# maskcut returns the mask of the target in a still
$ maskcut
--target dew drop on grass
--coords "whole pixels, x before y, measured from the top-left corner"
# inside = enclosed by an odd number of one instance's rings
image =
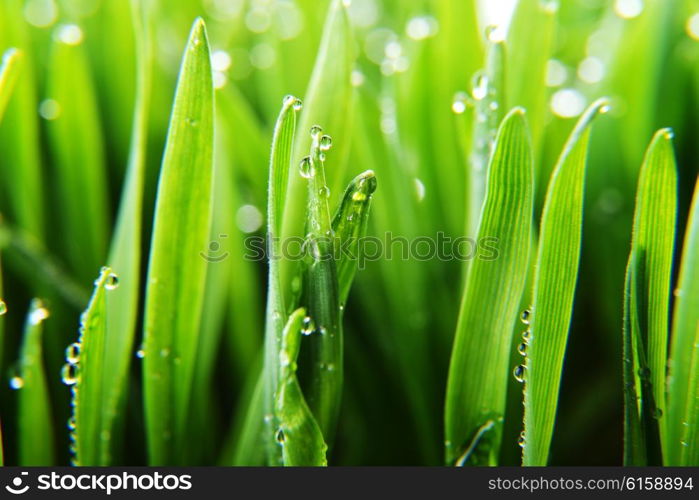
[[[34,325],[38,325],[50,316],[49,310],[44,307],[41,301],[35,298],[35,304],[30,314],[28,319],[30,324]]]
[[[296,97],[292,95],[286,95],[283,101],[285,105],[290,104],[293,108],[295,111],[299,111],[302,109],[303,105],[302,101]]]
[[[67,426],[70,431],[74,431],[76,428],[76,421],[75,416],[71,416],[68,420],[67,422]]]
[[[522,339],[526,342],[528,343],[531,339],[531,331],[529,330],[527,330],[522,333]]]
[[[315,138],[322,134],[322,129],[319,125],[315,125],[311,127],[310,132],[311,137]]]
[[[454,113],[458,115],[463,114],[466,110],[471,104],[470,97],[464,92],[457,92],[454,96],[451,108]]]
[[[110,273],[107,277],[105,281],[105,289],[108,290],[112,290],[116,289],[119,285],[119,280],[118,276],[114,273]]]
[[[419,202],[423,200],[425,196],[426,189],[424,184],[418,177],[414,178],[414,183],[415,191],[417,199]]]
[[[554,114],[562,118],[571,118],[579,116],[584,111],[586,104],[585,97],[577,90],[569,88],[561,89],[552,95],[550,105],[551,109]]]
[[[79,343],[75,342],[67,347],[65,351],[65,357],[66,361],[70,364],[77,364],[79,360],[81,347]]]
[[[644,8],[644,4],[643,0],[616,0],[614,6],[614,10],[616,14],[620,17],[624,19],[632,19],[638,17],[642,13]]]
[[[311,317],[310,316],[306,316],[303,320],[301,333],[307,336],[312,334],[315,330],[315,325]]]
[[[472,86],[472,97],[477,101],[483,100],[487,96],[488,92],[489,80],[487,75],[481,71],[478,71],[474,76]]]
[[[307,179],[313,178],[315,174],[315,170],[312,164],[310,156],[305,156],[301,161],[299,167],[301,176]]]
[[[522,313],[520,317],[522,323],[526,325],[530,325],[530,320],[531,312],[529,309],[525,309]]]
[[[55,38],[60,42],[72,46],[79,45],[83,40],[83,33],[82,29],[78,26],[74,24],[66,24],[60,26],[55,34]]]
[[[17,375],[15,375],[10,378],[9,387],[13,390],[17,390],[21,389],[24,385],[24,379]]]
[[[652,413],[652,417],[655,419],[659,419],[662,418],[663,414],[663,413],[662,409],[655,407]]]
[[[0,299],[0,316],[1,316],[7,313],[7,306],[4,300]]]
[[[146,353],[145,354],[145,349],[143,345],[141,345],[138,350],[137,350],[135,355],[136,355],[137,358],[142,359],[145,357]]]
[[[528,344],[525,342],[521,342],[523,343],[520,343],[517,349],[519,354],[523,356],[526,356],[527,354],[527,350]]]
[[[517,442],[520,447],[524,448],[525,444],[525,435],[524,431],[522,431],[519,436]]]
[[[71,386],[77,384],[78,372],[78,367],[74,364],[66,363],[63,367],[61,372],[61,376],[62,382],[66,385]]]
[[[319,143],[319,147],[321,151],[329,151],[332,146],[332,137],[328,135],[323,135],[320,139]]]
[[[490,43],[497,43],[504,42],[506,34],[505,30],[501,27],[497,25],[491,25],[486,27],[485,31],[486,37]]]
[[[281,444],[282,442],[283,444],[285,440],[285,436],[284,433],[282,429],[279,429],[276,434],[275,437],[276,441]]]
[[[38,111],[40,116],[44,119],[49,121],[59,119],[61,112],[61,107],[59,103],[54,99],[47,98],[43,100],[39,105]]]
[[[319,189],[318,196],[322,198],[329,198],[330,194],[330,191],[328,187],[327,186],[323,186]]]
[[[525,378],[525,366],[523,365],[518,365],[513,369],[513,374],[515,378],[518,382],[523,383]]]

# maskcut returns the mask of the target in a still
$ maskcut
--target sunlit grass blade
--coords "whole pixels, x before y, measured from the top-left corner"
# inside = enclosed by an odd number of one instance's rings
[[[524,379],[524,426],[523,465],[543,465],[547,463],[556,415],[563,363],[571,317],[580,257],[585,173],[591,122],[598,113],[607,111],[608,103],[600,99],[590,106],[578,122],[567,142],[551,177],[542,214],[531,315],[526,321],[532,323],[524,340],[525,364],[517,368],[520,372],[519,377]]]
[[[306,316],[306,310],[300,307],[289,318],[282,335],[282,348],[280,354],[280,377],[276,399],[275,414],[280,426],[276,436],[276,441],[281,446],[283,455],[283,462],[285,466],[322,466],[327,465],[326,455],[327,447],[323,439],[323,434],[320,428],[307,404],[296,376],[297,360],[301,344],[301,334]]]
[[[5,110],[17,80],[19,71],[18,63],[22,53],[16,49],[8,49],[3,55],[2,60],[0,63],[0,121],[2,121]]]
[[[45,370],[42,343],[43,321],[50,315],[40,299],[34,299],[31,304],[25,325],[17,376],[11,380],[11,387],[17,389],[18,401],[18,412],[19,464],[25,466],[44,466],[53,465],[55,460],[53,420],[53,414],[49,398],[48,385]]]
[[[81,317],[78,341],[68,346],[66,350],[66,363],[63,368],[62,378],[64,383],[71,386],[72,394],[73,417],[70,425],[73,450],[73,463],[77,465],[91,465],[106,464],[110,462],[111,440],[112,436],[110,422],[114,417],[108,413],[113,407],[110,402],[113,373],[105,369],[110,355],[107,344],[108,324],[109,320],[107,313],[112,291],[118,286],[118,279],[110,268],[103,267],[99,276],[95,281],[93,295],[87,308]]]
[[[308,187],[307,230],[307,245],[310,262],[305,270],[304,299],[308,309],[309,321],[307,328],[312,334],[309,338],[310,359],[312,364],[310,385],[307,392],[308,403],[316,418],[327,443],[332,445],[341,397],[343,374],[343,338],[340,314],[340,302],[329,205],[329,189],[326,182],[325,163],[325,153],[330,147],[332,139],[322,133],[320,126],[314,126],[311,130],[312,142],[309,155],[302,160],[300,170],[296,175],[305,178]]]
[[[311,142],[307,132],[312,126],[320,124],[330,133],[335,136],[336,150],[333,170],[328,173],[329,184],[332,199],[339,199],[338,193],[344,182],[344,173],[350,146],[349,142],[352,112],[352,96],[351,73],[354,62],[354,49],[351,30],[345,3],[340,0],[333,0],[330,6],[313,72],[304,97],[304,110],[300,116],[299,127],[300,132],[295,140],[293,154],[294,161],[300,161],[308,152]],[[282,200],[284,204],[284,213],[280,235],[284,239],[292,237],[303,237],[307,196],[307,188],[303,178],[295,174],[289,178],[288,192]],[[292,282],[298,271],[299,262],[289,261],[281,261],[279,270],[286,308],[293,310]]]
[[[43,103],[42,114],[47,120],[57,192],[62,201],[59,207],[62,236],[59,241],[65,258],[74,273],[87,283],[99,269],[106,257],[109,228],[106,181],[105,154],[94,86],[84,46],[57,39],[53,46],[50,64],[47,97]]]
[[[481,254],[471,263],[464,290],[449,371],[445,409],[446,460],[447,464],[496,465],[499,451],[507,383],[510,372],[508,364],[513,325],[526,278],[532,220],[533,184],[531,146],[523,110],[518,108],[509,113],[500,127],[489,169],[487,190],[478,235],[479,240],[485,244],[489,241],[494,248],[494,253]]]
[[[213,153],[213,89],[209,45],[204,22],[198,18],[192,28],[183,57],[160,175],[151,247],[146,295],[144,339],[144,379],[146,426],[149,442],[149,463],[162,465],[182,462],[186,451],[187,439],[186,427],[204,292],[207,263],[199,254],[207,247],[211,222]]]
[[[699,183],[697,181],[687,226],[674,308],[672,339],[670,353],[670,369],[668,383],[668,405],[665,448],[666,452],[666,465],[696,466],[699,462]]]
[[[336,241],[335,254],[340,308],[343,310],[358,267],[359,252],[361,248],[361,240],[366,234],[368,220],[370,211],[371,199],[377,187],[377,181],[373,171],[369,170],[355,177],[347,187],[340,204],[332,220],[332,228]]]
[[[129,158],[116,226],[107,263],[119,277],[120,287],[112,291],[105,305],[105,351],[110,354],[104,357],[102,369],[111,376],[111,383],[104,386],[101,401],[103,417],[100,423],[100,434],[115,435],[117,419],[123,419],[128,375],[138,312],[140,286],[142,214],[146,153],[148,111],[150,100],[152,53],[148,12],[150,2],[138,2],[134,0],[132,4],[137,44],[138,72],[137,93]],[[108,465],[115,459],[114,453],[119,451],[114,439],[95,443],[100,449],[92,456],[98,461],[88,465]]]
[[[287,318],[286,305],[289,303],[285,297],[286,291],[282,284],[280,266],[284,257],[281,250],[282,219],[292,163],[293,144],[296,127],[296,114],[301,102],[293,96],[288,96],[284,100],[274,131],[271,153],[269,172],[267,215],[267,231],[269,255],[268,286],[265,331],[265,355],[263,373],[264,381],[264,416],[273,415],[279,377],[279,354],[281,349],[282,333]],[[265,418],[264,440],[268,465],[282,465],[281,450],[275,441],[276,423],[273,418]],[[254,412],[258,407],[252,405],[249,411]]]

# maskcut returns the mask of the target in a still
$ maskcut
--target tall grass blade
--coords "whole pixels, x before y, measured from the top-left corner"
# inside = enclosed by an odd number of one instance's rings
[[[490,241],[496,249],[496,255],[489,253],[481,255],[471,262],[463,294],[449,370],[445,410],[446,460],[447,464],[493,465],[497,463],[509,372],[508,365],[512,329],[526,277],[532,219],[533,183],[531,147],[523,110],[517,107],[507,115],[500,127],[489,169],[487,190],[478,235],[481,242]]]
[[[699,182],[697,182],[687,225],[674,309],[672,341],[670,351],[670,369],[668,383],[668,412],[666,426],[666,437],[667,465],[696,466],[699,462]]]
[[[301,344],[301,334],[306,316],[306,310],[300,307],[289,318],[282,335],[282,348],[280,354],[280,377],[275,409],[277,418],[280,425],[276,435],[276,441],[281,446],[283,454],[283,461],[285,466],[323,466],[327,465],[326,455],[327,447],[323,439],[323,434],[303,395],[299,382],[296,376],[297,360]]]
[[[213,129],[213,89],[209,45],[204,22],[198,18],[192,28],[183,57],[160,175],[148,273],[145,313],[145,339],[144,378],[146,425],[149,442],[149,463],[156,465],[177,463],[183,460],[187,442],[186,427],[204,291],[207,262],[198,254],[207,247],[211,220]]]
[[[525,379],[524,394],[524,426],[523,465],[543,465],[547,463],[556,415],[559,389],[577,279],[581,244],[584,183],[591,122],[598,113],[607,111],[608,103],[604,100],[599,100],[589,107],[578,122],[567,142],[551,177],[542,214],[531,315],[527,320],[531,325],[524,339],[526,351],[526,364],[517,368]]]
[[[18,389],[18,412],[19,464],[25,466],[44,466],[53,465],[55,458],[53,421],[47,380],[45,370],[42,344],[43,322],[50,314],[39,299],[34,299],[31,304],[24,329],[24,336],[20,355],[18,375],[11,382],[11,386]]]

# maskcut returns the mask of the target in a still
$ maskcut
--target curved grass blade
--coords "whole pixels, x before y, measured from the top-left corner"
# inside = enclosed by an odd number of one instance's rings
[[[666,425],[666,435],[667,465],[696,466],[699,462],[699,180],[696,184],[688,221],[674,309],[673,328],[670,356],[670,375],[668,381],[668,413]]]
[[[44,365],[42,343],[43,321],[50,315],[40,299],[34,299],[31,304],[25,325],[24,334],[19,363],[19,378],[13,381],[12,386],[18,389],[18,421],[19,465],[28,466],[46,466],[55,464],[54,435],[52,414]]]
[[[340,0],[334,0],[329,9],[317,58],[304,99],[304,111],[300,117],[299,128],[303,133],[298,135],[294,145],[294,160],[299,161],[309,149],[311,142],[306,132],[315,124],[322,124],[329,130],[333,131],[337,138],[336,170],[331,173],[329,185],[332,195],[342,187],[344,171],[348,156],[351,119],[353,113],[351,75],[355,58],[353,51],[352,35],[346,5]],[[281,237],[285,240],[294,237],[304,237],[305,211],[307,207],[307,189],[301,177],[294,175],[289,178],[288,192],[282,200],[284,207]],[[285,308],[290,311],[295,309],[295,300],[298,296],[294,291],[293,282],[299,271],[299,261],[284,260],[280,264],[281,285],[284,291]]]
[[[0,120],[1,122],[8,102],[18,78],[19,70],[19,61],[21,57],[21,53],[18,49],[11,48],[4,53],[0,65]]]
[[[276,441],[281,446],[283,455],[283,462],[285,466],[323,466],[327,465],[326,453],[327,447],[323,439],[323,434],[305,400],[298,380],[296,376],[297,360],[301,344],[301,333],[306,315],[305,308],[298,308],[289,318],[282,335],[282,348],[280,354],[280,377],[275,409],[277,419],[279,423],[279,428],[276,434]]]
[[[107,413],[111,386],[113,381],[113,373],[106,370],[108,359],[112,354],[108,349],[107,340],[109,320],[107,314],[112,291],[118,286],[118,278],[109,267],[103,267],[94,284],[94,291],[87,308],[80,318],[80,334],[77,342],[66,348],[66,364],[63,369],[63,383],[72,386],[73,419],[70,424],[74,455],[73,460],[74,465],[96,465],[110,462],[111,438],[111,426],[106,423],[115,417]]]
[[[43,113],[47,120],[51,149],[53,154],[57,191],[62,201],[60,205],[61,211],[63,254],[75,274],[87,283],[107,257],[108,219],[105,155],[95,91],[84,47],[79,44],[70,44],[58,39],[54,45],[50,63],[47,98],[43,104]]]
[[[524,424],[523,465],[546,465],[554,426],[564,357],[572,311],[580,257],[585,170],[591,122],[598,113],[607,111],[608,106],[606,100],[598,100],[590,106],[578,122],[567,142],[551,177],[542,215],[533,297],[533,301],[528,340],[525,336],[526,364],[516,368],[525,379],[524,398]]]
[[[484,255],[471,262],[464,290],[449,369],[445,412],[446,460],[448,464],[496,465],[499,450],[507,384],[509,352],[514,321],[526,278],[532,219],[533,182],[531,147],[523,109],[517,108],[508,114],[499,129],[493,156],[490,163],[488,185],[478,234],[481,241],[488,238],[497,245],[498,255],[494,258]],[[481,440],[483,427],[488,426],[489,439]],[[463,457],[470,447],[472,452]]]
[[[102,416],[98,435],[113,435],[124,413],[128,374],[138,313],[140,282],[141,240],[143,195],[147,133],[148,108],[150,101],[152,55],[149,14],[150,2],[140,2],[132,0],[133,17],[137,44],[138,74],[136,103],[134,113],[130,155],[115,231],[107,263],[119,277],[120,287],[111,292],[104,311],[105,331],[105,351],[110,354],[103,358],[103,370],[110,375],[110,383],[104,385],[100,394],[99,406]],[[96,462],[81,460],[82,465],[110,465],[114,458],[114,448],[119,442],[98,439],[89,445],[98,448],[85,455]]]
[[[156,465],[178,463],[183,457],[188,437],[186,426],[204,291],[207,263],[199,254],[208,244],[211,219],[213,128],[213,89],[209,45],[203,20],[197,19],[192,28],[183,57],[160,175],[149,264],[145,312],[145,339],[144,378],[146,425],[149,442],[149,463]]]
[[[334,242],[328,201],[329,195],[325,172],[325,153],[330,147],[332,139],[323,133],[318,125],[311,128],[312,143],[309,155],[301,161],[300,174],[308,183],[307,236],[306,243],[310,261],[305,273],[304,292],[310,323],[307,329],[313,332],[308,341],[312,361],[311,380],[307,393],[309,405],[318,422],[326,441],[332,444],[341,398],[343,371],[343,342],[337,270],[334,254]]]
[[[624,332],[625,456],[625,463],[629,465],[662,465],[663,427],[665,420],[659,420],[666,409],[667,346],[669,335],[669,306],[677,206],[677,178],[675,158],[672,146],[672,133],[668,128],[657,132],[650,145],[639,176],[631,251],[628,264],[625,295]]]
[[[286,310],[285,290],[282,284],[280,266],[283,260],[281,249],[282,220],[292,160],[292,151],[296,122],[296,113],[300,107],[300,101],[292,96],[287,96],[284,100],[282,108],[275,127],[271,152],[268,191],[267,222],[269,257],[269,273],[265,331],[265,356],[263,373],[264,381],[264,415],[274,415],[274,399],[277,392],[278,376],[278,362],[285,319],[287,315]],[[265,420],[265,444],[268,465],[282,465],[281,451],[274,438],[277,424],[272,417]],[[253,405],[249,411],[254,412],[257,407]]]
[[[335,256],[340,308],[343,310],[358,267],[359,252],[362,238],[366,235],[367,226],[372,198],[377,186],[376,178],[373,171],[369,170],[359,175],[352,180],[346,189],[341,202],[332,220],[332,229],[335,239]]]

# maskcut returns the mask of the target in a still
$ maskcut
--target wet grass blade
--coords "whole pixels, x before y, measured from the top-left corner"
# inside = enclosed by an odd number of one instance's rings
[[[87,308],[81,317],[79,340],[66,348],[66,363],[63,369],[63,383],[72,386],[73,418],[69,426],[73,443],[73,463],[77,465],[93,465],[109,463],[111,446],[111,427],[105,423],[114,419],[109,413],[109,396],[114,374],[106,369],[111,352],[107,350],[108,310],[108,303],[111,299],[110,292],[118,287],[118,279],[110,268],[103,267],[94,284],[94,291]]]
[[[301,102],[291,95],[284,100],[274,131],[270,162],[268,190],[267,225],[269,256],[269,273],[265,330],[265,356],[263,374],[264,380],[264,414],[257,417],[273,416],[279,376],[279,354],[281,349],[282,333],[287,316],[286,309],[285,289],[282,284],[280,266],[283,260],[281,249],[282,220],[292,161],[292,152],[294,136],[296,128],[296,114]],[[264,439],[268,464],[273,465],[281,465],[282,461],[281,450],[275,440],[277,422],[271,417],[265,418]],[[252,404],[249,411],[254,412],[258,407]]]
[[[95,90],[84,46],[59,40],[53,45],[50,65],[47,98],[43,104],[43,114],[46,118],[53,158],[57,192],[62,201],[59,207],[61,226],[63,233],[59,241],[64,245],[61,249],[74,274],[87,283],[92,279],[106,258],[109,229],[106,178],[105,154]]]
[[[509,374],[508,364],[512,330],[526,278],[532,219],[533,181],[531,146],[523,110],[517,108],[509,113],[500,127],[489,169],[487,190],[478,235],[481,242],[491,241],[496,250],[496,255],[489,253],[481,255],[471,262],[463,294],[449,370],[445,412],[446,460],[447,464],[496,465],[499,451],[507,385]]]
[[[18,415],[19,465],[28,466],[46,466],[54,464],[54,435],[52,413],[44,364],[42,343],[43,329],[42,323],[50,314],[39,299],[34,299],[31,304],[25,325],[24,334],[20,356],[18,378],[12,380],[11,385],[18,390]]]
[[[327,447],[323,439],[323,434],[313,414],[307,404],[296,376],[298,354],[301,346],[301,334],[306,316],[306,310],[300,307],[289,318],[282,335],[282,346],[280,354],[280,377],[276,399],[275,412],[279,425],[279,429],[276,435],[276,441],[281,446],[283,455],[283,462],[285,466],[323,466],[327,465],[326,453]]]
[[[372,197],[377,187],[377,181],[373,171],[369,170],[355,177],[347,187],[340,204],[333,218],[332,227],[336,242],[335,253],[340,308],[343,310],[358,267],[359,252],[362,238],[366,235]]]
[[[198,19],[193,26],[184,52],[160,175],[151,247],[146,295],[144,344],[145,348],[144,371],[145,407],[150,463],[156,465],[177,463],[183,460],[187,442],[186,426],[205,285],[207,263],[199,254],[208,244],[211,219],[213,130],[213,89],[209,45],[203,20]]]
[[[670,374],[668,382],[668,405],[665,448],[667,452],[666,465],[696,466],[699,462],[699,183],[697,181],[687,226],[674,308],[673,330],[670,354]]]
[[[531,323],[521,350],[526,352],[525,364],[516,368],[516,377],[525,379],[524,396],[524,423],[523,464],[543,466],[547,463],[556,414],[563,362],[572,312],[574,294],[577,281],[582,232],[583,199],[587,152],[591,122],[598,113],[607,109],[606,100],[599,100],[590,106],[578,122],[567,142],[551,177],[542,215],[533,296],[532,315],[526,321]]]
[[[5,110],[17,80],[19,67],[18,64],[22,54],[16,49],[8,49],[3,55],[0,65],[0,121],[2,120]]]

